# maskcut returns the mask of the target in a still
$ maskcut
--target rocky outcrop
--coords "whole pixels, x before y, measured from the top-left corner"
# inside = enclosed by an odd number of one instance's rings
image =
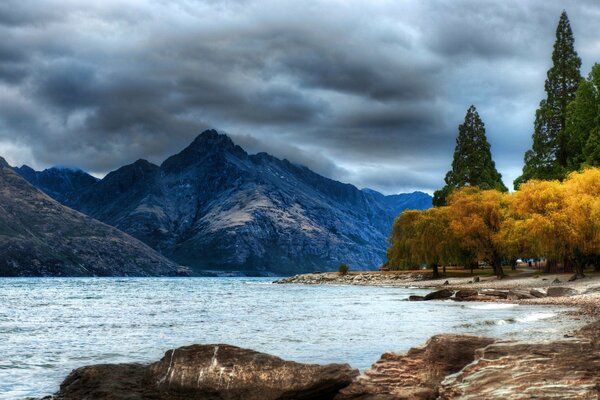
[[[246,400],[305,399],[326,400],[331,399],[344,387],[350,384],[359,372],[346,364],[314,365],[285,361],[277,357],[242,348],[226,345],[194,345],[168,351],[159,362],[147,366],[136,364],[102,365],[85,367],[75,370],[65,379],[55,400],[80,400],[84,399],[107,400],[136,400],[140,399],[173,400],[193,399],[214,400]]]
[[[386,353],[368,370],[349,386],[341,390],[336,400],[405,400],[436,399],[440,382],[448,375],[457,372],[462,368],[473,361],[475,357],[475,350],[493,343],[495,339],[462,335],[443,334],[435,336],[428,340],[425,346],[414,348],[403,354]]]
[[[138,240],[116,229],[73,210],[60,204],[35,188],[19,175],[0,157],[0,276],[159,276],[185,274],[186,270],[181,268]]]
[[[462,399],[466,400],[493,399],[598,399],[600,395],[600,347],[586,340],[574,339],[545,343],[532,344],[513,342],[495,343],[477,351],[476,360],[456,374],[450,376],[442,382],[440,390],[440,399]]]
[[[340,263],[348,263],[352,269],[373,269],[381,265],[384,260],[390,228],[395,217],[406,208],[423,209],[431,206],[431,196],[420,192],[390,196],[386,196],[371,190],[364,190],[323,177],[304,167],[262,153],[250,155],[224,135],[210,130],[201,134],[185,149],[163,162],[160,166],[141,160],[113,171],[100,181],[75,191],[63,181],[58,182],[45,180],[28,170],[21,172],[42,190],[47,190],[64,204],[132,235],[178,263],[189,266],[198,271],[223,270],[265,274],[290,274],[337,269]]]

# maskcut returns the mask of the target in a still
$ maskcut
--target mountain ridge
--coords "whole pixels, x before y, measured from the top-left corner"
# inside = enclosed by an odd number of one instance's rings
[[[382,264],[393,219],[405,208],[426,208],[431,206],[431,197],[424,193],[388,196],[361,191],[353,185],[326,178],[305,167],[277,158],[266,153],[248,154],[228,137],[212,129],[199,134],[186,148],[157,165],[141,160],[121,167],[91,185],[63,195],[65,204],[131,234],[178,263],[189,266],[198,272],[206,270],[244,271],[248,273],[283,274],[335,269],[342,262],[350,264],[353,269],[373,269]]]

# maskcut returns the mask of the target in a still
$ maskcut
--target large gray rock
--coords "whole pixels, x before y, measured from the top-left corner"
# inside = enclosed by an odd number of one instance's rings
[[[260,400],[291,399],[332,399],[340,389],[350,384],[359,372],[348,365],[332,364],[323,366],[285,361],[280,358],[250,350],[227,345],[195,345],[168,351],[160,362],[150,365],[147,377],[150,384],[154,384],[163,397],[183,395],[199,398]]]
[[[431,196],[420,192],[389,196],[370,190],[364,190],[323,177],[305,168],[263,153],[249,155],[226,136],[211,130],[201,134],[186,148],[158,166],[142,159],[110,173],[99,182],[74,188],[48,176],[37,176],[28,170],[21,172],[32,182],[55,196],[66,205],[129,233],[182,265],[187,265],[197,270],[227,270],[281,274],[334,270],[342,263],[348,263],[353,270],[377,268],[384,260],[390,228],[395,217],[405,208],[422,209],[431,207]]]
[[[344,387],[350,384],[359,372],[346,364],[314,365],[285,361],[280,358],[250,350],[227,345],[194,345],[168,351],[161,360],[148,366],[136,364],[97,365],[80,368],[73,371],[60,386],[60,392],[53,398],[60,400],[180,400],[188,399],[209,400],[311,400],[330,400]]]

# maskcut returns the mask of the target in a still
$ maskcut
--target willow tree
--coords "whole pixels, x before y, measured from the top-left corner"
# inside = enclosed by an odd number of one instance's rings
[[[426,263],[432,270],[434,279],[439,277],[439,266],[460,260],[463,252],[449,227],[448,207],[438,207],[421,211],[409,210],[404,212],[396,219],[392,230],[391,245],[388,251],[388,266],[394,269],[400,269],[414,267]]]
[[[446,204],[447,198],[455,189],[467,186],[476,186],[482,189],[494,189],[502,191],[508,191],[502,181],[501,176],[496,169],[491,153],[490,146],[487,140],[484,124],[473,104],[467,111],[464,122],[459,127],[451,170],[446,174],[444,187],[434,193],[433,204],[438,207]]]
[[[450,227],[456,239],[465,250],[472,254],[478,259],[486,262],[492,266],[495,275],[501,279],[504,275],[502,261],[504,257],[504,245],[501,230],[508,217],[508,194],[493,190],[481,190],[477,188],[466,188],[455,191],[450,197],[448,203],[448,213],[450,221]]]
[[[552,55],[553,66],[548,70],[545,84],[546,98],[541,101],[535,117],[532,148],[525,153],[523,174],[514,181],[515,190],[523,183],[531,179],[560,179],[564,177],[568,161],[568,139],[565,132],[567,109],[568,104],[575,98],[577,89],[581,78],[580,71],[581,61],[574,48],[574,39],[567,14],[564,10],[560,17],[556,32],[556,38]]]

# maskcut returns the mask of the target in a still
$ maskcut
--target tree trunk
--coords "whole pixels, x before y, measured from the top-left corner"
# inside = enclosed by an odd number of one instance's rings
[[[557,271],[557,261],[555,260],[548,260],[547,258],[544,270],[545,273],[556,273]]]
[[[563,262],[563,271],[566,272],[573,272],[574,269],[573,260],[570,260],[572,259],[568,257],[564,257]]]
[[[492,262],[492,267],[495,275],[500,279],[501,279],[505,276],[503,271],[501,263],[501,259],[499,257],[495,257],[493,261]]]
[[[433,273],[433,279],[436,279],[440,277],[438,266],[438,265],[434,263],[435,264],[431,264],[431,266]]]
[[[511,269],[514,271],[516,271],[517,263],[517,259],[512,259],[511,262]]]
[[[443,265],[442,269],[443,267],[443,273],[445,276],[446,272],[446,265]]]

